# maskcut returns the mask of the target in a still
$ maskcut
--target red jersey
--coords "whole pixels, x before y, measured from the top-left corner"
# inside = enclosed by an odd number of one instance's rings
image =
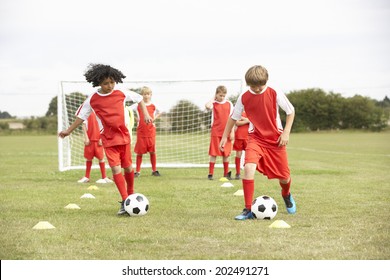
[[[231,102],[227,100],[225,100],[221,102],[215,101],[213,103],[212,111],[211,132],[211,136],[215,136],[222,137],[227,122],[229,117],[232,112],[233,108],[233,106]]]
[[[138,105],[137,104],[136,111],[138,120],[137,129],[137,137],[155,137],[156,135],[156,128],[154,123],[147,124],[145,121],[144,115],[142,111]],[[146,107],[149,114],[153,121],[157,113],[159,112],[154,104],[150,103],[151,104],[145,104]]]
[[[84,122],[86,127],[88,137],[90,141],[95,141],[95,142],[99,141],[100,137],[100,131],[99,126],[95,113],[92,112],[86,121]]]
[[[96,114],[100,129],[102,142],[104,147],[109,147],[119,145],[130,144],[130,135],[125,122],[125,103],[127,101],[132,101],[138,103],[142,101],[142,96],[134,92],[127,92],[125,93],[119,90],[114,90],[108,94],[103,94],[96,92],[89,96],[76,112],[76,116],[84,120],[87,119],[93,110]]]
[[[272,148],[278,148],[278,144],[277,141],[280,135],[283,131],[283,129],[279,113],[279,107],[281,107],[286,113],[288,115],[294,112],[294,108],[287,98],[285,94],[277,91],[267,86],[259,95],[255,93],[249,89],[249,90],[241,94],[238,99],[231,117],[234,120],[239,120],[243,111],[245,111],[250,121],[249,134],[249,138],[253,138],[265,147]]]

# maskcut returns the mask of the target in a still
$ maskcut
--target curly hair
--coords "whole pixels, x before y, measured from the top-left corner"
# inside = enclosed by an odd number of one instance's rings
[[[122,79],[126,78],[126,76],[119,70],[110,66],[111,65],[95,64],[90,64],[87,69],[84,75],[87,81],[87,82],[91,83],[94,87],[98,86],[107,78],[111,78],[117,83],[123,83]]]

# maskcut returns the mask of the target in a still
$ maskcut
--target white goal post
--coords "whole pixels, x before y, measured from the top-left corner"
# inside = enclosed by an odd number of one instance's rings
[[[144,86],[148,86],[153,91],[152,101],[163,114],[155,122],[157,130],[156,143],[157,167],[208,167],[209,158],[208,153],[210,134],[211,113],[205,110],[204,104],[214,96],[217,86],[222,85],[226,86],[228,92],[227,99],[237,97],[242,91],[242,79],[219,79],[217,80],[158,81],[127,81],[117,86],[121,88],[127,88],[138,92]],[[58,131],[65,130],[75,119],[75,112],[86,97],[95,90],[89,83],[81,81],[61,81],[58,97]],[[58,138],[59,171],[85,168],[84,149],[81,126],[65,139]],[[132,132],[132,144],[133,168],[135,165],[134,145],[136,141],[135,126]],[[150,167],[149,155],[145,154],[143,160],[142,167]],[[222,166],[221,159],[217,159],[217,168]],[[95,158],[93,168],[99,168]],[[229,161],[234,164],[234,159]]]

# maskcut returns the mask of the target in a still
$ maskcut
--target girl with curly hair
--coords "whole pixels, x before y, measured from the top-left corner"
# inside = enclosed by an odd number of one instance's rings
[[[90,64],[84,75],[87,81],[95,87],[99,87],[96,91],[89,96],[79,108],[76,113],[76,120],[65,130],[58,133],[59,137],[63,138],[70,135],[77,127],[87,120],[92,111],[96,114],[100,128],[101,137],[107,158],[112,171],[114,180],[122,199],[120,208],[117,214],[122,215],[128,214],[124,208],[124,202],[128,195],[134,193],[134,172],[132,165],[130,146],[130,133],[127,128],[125,121],[125,102],[130,101],[138,103],[144,115],[145,122],[150,125],[152,120],[149,115],[141,95],[131,91],[123,91],[115,89],[116,83],[122,83],[122,79],[126,77],[122,72],[108,65],[98,64]],[[122,167],[124,170],[124,176],[122,173]]]

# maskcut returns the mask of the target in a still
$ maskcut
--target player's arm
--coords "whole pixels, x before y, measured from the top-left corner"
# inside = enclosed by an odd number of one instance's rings
[[[141,110],[142,111],[144,115],[144,119],[147,124],[153,122],[153,120],[150,116],[148,112],[145,104],[143,100],[142,100],[137,104],[140,106]]]
[[[83,122],[82,127],[83,132],[84,136],[84,145],[86,145],[86,146],[90,144],[90,140],[88,136],[87,130],[87,126],[86,126],[85,122]]]
[[[239,126],[237,127],[242,126],[248,124],[249,124],[249,119],[244,117],[241,118],[241,119],[236,122],[236,126]]]
[[[232,132],[233,133],[233,137],[234,139],[234,135],[233,128],[236,122],[236,120],[233,120],[230,116],[225,127],[225,129],[222,138],[220,142],[219,149],[222,151],[224,151],[224,147],[226,143],[229,136],[231,137]]]
[[[59,137],[64,138],[67,136],[68,136],[78,127],[85,121],[77,116],[75,120],[67,129],[60,132],[58,134]]]
[[[294,110],[293,112],[286,116],[286,123],[282,133],[279,137],[278,140],[278,146],[285,146],[287,145],[289,141],[289,137],[293,123],[295,115],[295,114]]]
[[[293,106],[290,102],[285,94],[281,92],[277,91],[277,103],[286,113],[286,123],[282,133],[279,137],[277,142],[279,147],[280,146],[285,146],[287,145],[289,141],[289,137],[292,127],[295,115],[295,110]]]

